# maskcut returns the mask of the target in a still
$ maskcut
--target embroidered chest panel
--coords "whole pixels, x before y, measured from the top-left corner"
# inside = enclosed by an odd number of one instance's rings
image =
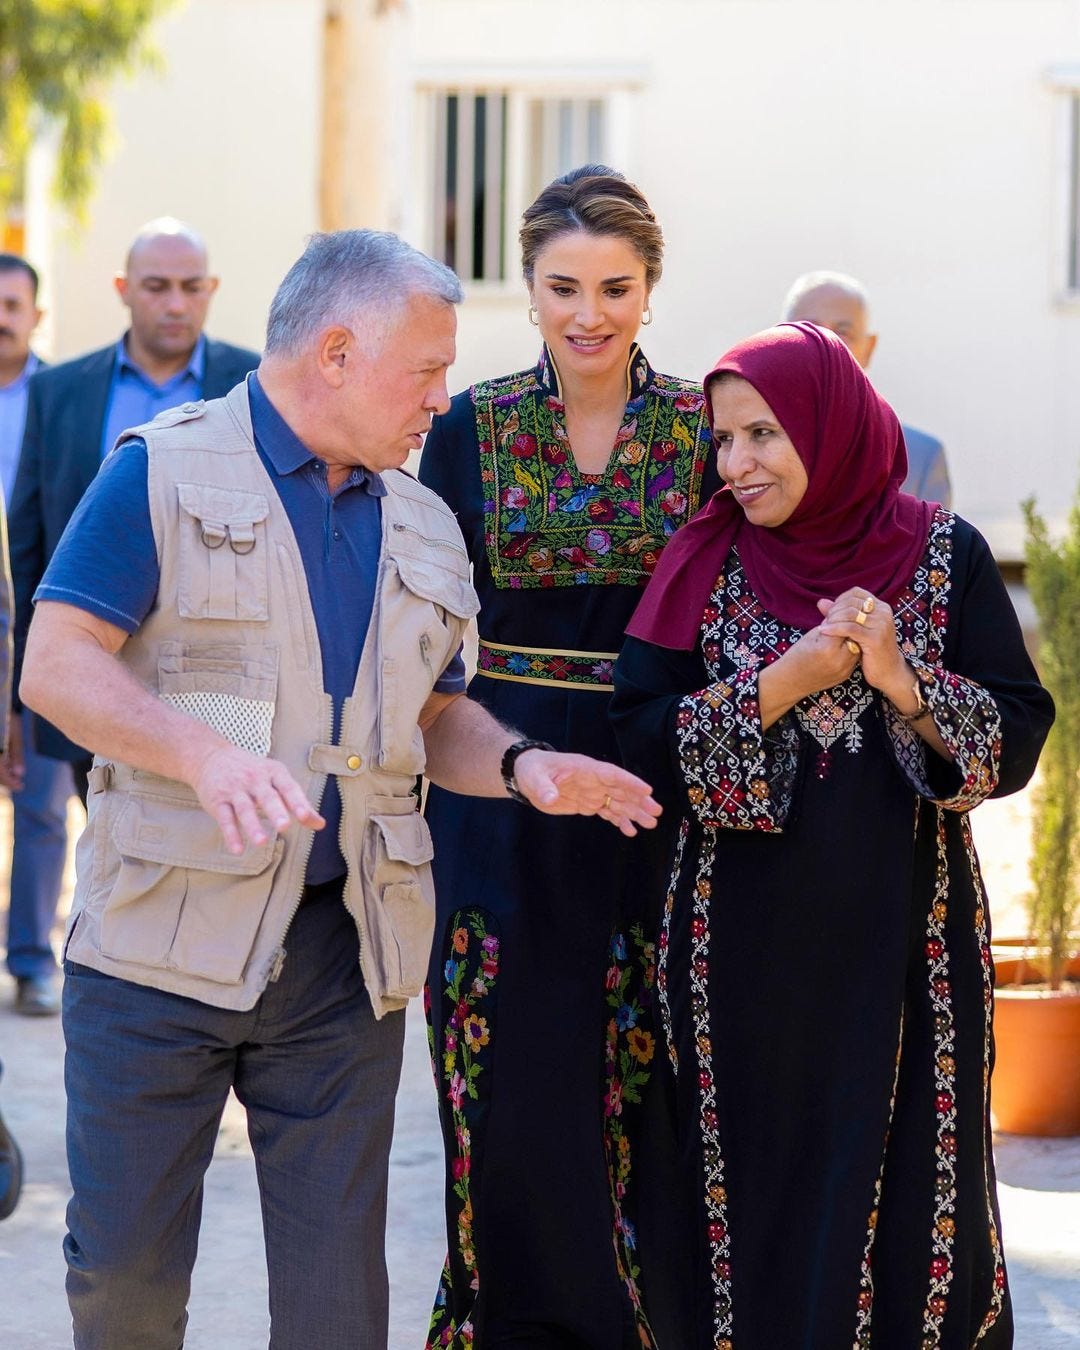
[[[732,665],[739,669],[756,668],[773,663],[796,643],[805,630],[784,623],[765,610],[733,550],[715,586],[703,618],[702,633],[703,652],[710,680],[727,679]],[[926,551],[910,583],[895,600],[894,616],[899,646],[905,656],[934,666],[940,662],[947,627],[953,520],[951,513],[939,508],[932,523]],[[862,718],[873,702],[873,694],[857,665],[848,681],[803,699],[793,711],[804,733],[815,741],[824,757],[819,760],[819,771],[828,769],[828,752],[840,741],[849,753],[859,753],[863,737]]]
[[[711,443],[701,386],[653,372],[637,348],[632,351],[627,376],[628,402],[607,469],[600,475],[581,475],[571,452],[557,378],[545,353],[536,369],[476,385],[472,390],[480,452],[487,556],[493,580],[500,589],[599,584],[645,585],[668,538],[699,508],[702,475]]]

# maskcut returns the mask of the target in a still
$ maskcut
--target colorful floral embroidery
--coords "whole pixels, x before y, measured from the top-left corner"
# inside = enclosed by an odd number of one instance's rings
[[[707,1245],[713,1293],[714,1350],[732,1350],[733,1307],[732,1302],[731,1238],[729,1231],[724,1161],[720,1141],[716,1088],[712,1059],[712,1034],[708,984],[709,979],[711,878],[715,862],[716,830],[706,829],[703,833],[693,899],[691,926],[690,979],[692,1014],[698,1074],[699,1126],[702,1138]]]
[[[491,644],[481,638],[478,645],[477,671],[487,676],[522,680],[531,683],[572,685],[579,687],[609,690],[613,684],[613,669],[617,653],[582,652],[570,651],[559,652]]]
[[[968,811],[992,792],[997,785],[1001,751],[1001,718],[992,696],[980,686],[940,667],[947,624],[954,515],[939,507],[932,524],[927,553],[909,589],[898,599],[895,609],[900,647],[916,672],[936,726],[963,778],[960,788],[950,798],[937,801],[940,808]],[[884,718],[900,767],[915,790],[927,798],[936,799],[927,777],[925,744],[887,701],[883,703]]]
[[[730,582],[748,603],[736,608],[742,617],[754,611],[747,591],[741,588],[742,572],[734,559],[726,577],[722,574],[703,616],[702,638],[706,664],[714,683],[681,699],[676,716],[676,738],[691,807],[702,825],[771,831],[782,830],[790,807],[798,759],[798,736],[790,719],[783,719],[764,733],[761,728],[757,687],[759,660],[747,660],[732,674],[722,676],[718,669],[721,651],[727,651],[731,625],[738,622],[720,596]]]
[[[628,402],[608,468],[603,475],[580,475],[570,448],[557,373],[545,348],[535,369],[474,386],[471,392],[476,414],[484,490],[485,534],[491,573],[497,587],[543,587],[582,584],[645,585],[668,538],[698,508],[702,475],[711,443],[700,386],[653,372],[635,345],[628,362]]]
[[[673,1029],[668,987],[668,970],[671,926],[677,885],[681,874],[686,843],[689,835],[689,820],[685,816],[681,823],[665,901],[661,931],[658,946],[657,986],[663,1027],[668,1050],[669,1059],[675,1074],[679,1073],[679,1058]]]
[[[1000,1238],[996,1224],[991,1196],[989,1119],[990,1061],[993,1009],[993,972],[988,927],[986,921],[987,910],[986,897],[971,833],[970,816],[966,815],[961,820],[962,839],[968,858],[976,904],[974,914],[976,939],[979,945],[983,982],[983,994],[985,1011],[983,1049],[983,1114],[984,1120],[983,1177],[988,1231],[994,1264],[994,1275],[989,1306],[976,1339],[976,1345],[998,1320],[1004,1304],[1007,1285],[1006,1272]]]
[[[624,1104],[640,1105],[642,1092],[652,1075],[650,1067],[656,1049],[651,1020],[652,993],[656,980],[656,943],[645,940],[641,924],[631,926],[628,936],[613,934],[605,984],[607,1005],[611,1009],[605,1040],[604,1144],[613,1210],[616,1265],[632,1305],[641,1345],[649,1350],[655,1345],[642,1304],[639,1288],[640,1271],[636,1256],[637,1237],[633,1224],[626,1214],[626,1201],[631,1175],[631,1140],[624,1111]]]
[[[949,877],[944,813],[937,811],[937,854],[935,893],[927,924],[926,958],[933,1025],[936,1132],[936,1173],[928,1298],[924,1311],[922,1350],[931,1350],[939,1344],[953,1272],[957,1193],[956,1182],[957,1137],[956,1130],[955,1030],[949,974],[949,955],[945,941],[945,924],[948,912]]]
[[[498,976],[500,944],[489,914],[479,909],[457,912],[451,921],[449,949],[444,971],[442,1044],[437,1046],[432,1020],[429,1015],[429,1043],[437,1085],[444,1102],[443,1117],[453,1131],[455,1150],[450,1158],[451,1193],[457,1200],[457,1246],[448,1254],[430,1321],[427,1350],[445,1347],[460,1350],[473,1345],[472,1310],[479,1287],[479,1273],[473,1238],[474,1216],[471,1182],[473,1159],[472,1132],[489,1099],[495,984]]]

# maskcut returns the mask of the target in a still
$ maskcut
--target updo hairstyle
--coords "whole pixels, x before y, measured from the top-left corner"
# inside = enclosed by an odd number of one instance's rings
[[[623,239],[633,248],[646,267],[646,291],[651,291],[662,275],[663,235],[655,216],[642,192],[619,172],[604,165],[587,164],[556,179],[546,187],[524,213],[519,237],[522,253],[523,274],[527,284],[532,285],[536,258],[545,247],[562,235],[578,231],[598,236],[611,236]]]

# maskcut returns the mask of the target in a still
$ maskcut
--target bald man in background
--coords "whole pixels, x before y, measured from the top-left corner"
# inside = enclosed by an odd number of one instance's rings
[[[802,275],[794,282],[785,300],[782,317],[786,321],[807,321],[830,330],[840,337],[864,370],[868,368],[877,342],[877,335],[871,331],[866,289],[854,278],[839,272],[817,271]],[[935,501],[951,509],[952,491],[942,442],[929,434],[904,424],[902,428],[908,453],[908,474],[902,489],[924,500]]]
[[[15,689],[18,681],[34,593],[71,516],[121,430],[147,422],[166,408],[222,396],[259,363],[255,352],[207,338],[202,331],[218,279],[210,273],[206,245],[195,229],[167,216],[148,223],[136,235],[113,285],[131,320],[120,340],[92,353],[37,372],[29,381],[25,428],[8,520],[12,579],[15,605]],[[38,1013],[57,1010],[56,965],[48,940],[57,894],[37,945],[35,974],[19,981],[19,997]],[[85,803],[86,779],[92,756],[36,715],[30,722],[34,748],[39,755],[71,763],[76,788]]]

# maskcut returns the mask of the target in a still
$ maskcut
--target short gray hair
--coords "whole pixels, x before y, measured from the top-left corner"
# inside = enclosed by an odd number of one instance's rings
[[[782,321],[790,321],[806,297],[813,292],[826,287],[837,289],[859,302],[868,316],[869,312],[869,301],[865,287],[854,277],[840,272],[824,270],[819,270],[806,273],[798,278],[789,289],[783,305],[781,316]]]
[[[314,234],[279,286],[270,307],[264,352],[296,356],[321,332],[335,324],[350,326],[363,322],[357,339],[370,351],[378,348],[390,323],[413,296],[422,296],[451,305],[460,304],[465,295],[455,272],[388,232],[359,229]]]

